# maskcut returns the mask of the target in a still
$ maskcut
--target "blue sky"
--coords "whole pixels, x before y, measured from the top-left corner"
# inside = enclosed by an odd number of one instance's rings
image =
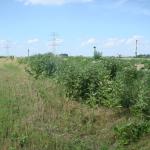
[[[134,55],[135,47],[135,41],[138,40],[138,53],[150,53],[150,34],[149,30],[150,20],[150,0],[1,0],[0,4],[0,55],[8,55],[23,56],[27,55],[27,49],[29,48],[32,54],[51,52],[53,52],[52,42],[51,41],[53,32],[56,32],[56,42],[58,46],[56,48],[55,53],[67,53],[70,55],[82,55],[91,56],[93,53],[93,46],[97,45],[97,50],[102,51],[104,55],[116,55],[120,54],[125,56]],[[4,48],[9,45],[9,52]]]

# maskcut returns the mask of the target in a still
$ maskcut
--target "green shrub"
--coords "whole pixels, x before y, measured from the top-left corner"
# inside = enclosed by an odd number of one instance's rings
[[[120,102],[121,106],[128,109],[132,107],[136,102],[138,98],[138,90],[139,92],[138,83],[138,71],[133,67],[129,66],[125,68],[124,67],[123,71],[119,72],[118,76],[117,77],[117,81],[118,79],[121,83],[120,85],[120,89],[121,89],[119,94],[120,100]]]
[[[95,58],[96,59],[84,57],[69,57],[65,58],[61,57],[57,57],[52,55],[41,55],[33,56],[29,58],[22,59],[21,62],[27,63],[28,65],[27,71],[32,75],[37,78],[41,76],[50,77],[56,81],[57,81],[57,84],[61,84],[64,89],[65,95],[69,98],[89,105],[93,107],[96,107],[100,105],[108,107],[121,107],[130,112],[128,117],[135,118],[138,120],[133,122],[125,123],[115,127],[115,131],[116,137],[122,144],[129,144],[136,141],[145,134],[149,133],[150,129],[150,125],[149,121],[150,117],[150,77],[149,66],[147,69],[139,70],[134,65],[144,60],[134,60],[136,59],[128,60],[112,58],[100,58],[96,53]],[[26,143],[23,138],[22,143]],[[102,148],[107,150],[107,147]],[[148,64],[150,62],[144,62]]]
[[[125,123],[121,125],[116,126],[114,129],[116,136],[117,139],[119,140],[120,144],[126,145],[132,143],[130,142],[135,142],[144,135],[148,133],[150,133],[150,122],[145,121],[141,120],[143,121],[140,121],[139,120],[134,122]]]
[[[104,59],[104,63],[103,61],[105,68],[106,66],[106,68],[110,73],[110,79],[114,79],[116,76],[118,72],[122,70],[124,66],[123,62],[117,59],[113,58],[108,58],[110,59]]]
[[[77,100],[88,101],[92,100],[91,99],[91,98],[95,98],[97,102],[95,102],[101,104],[102,101],[107,98],[107,91],[105,91],[109,85],[109,76],[107,71],[102,64],[96,63],[98,64],[91,64],[93,63],[89,64],[85,67],[86,68],[73,65],[68,66],[64,71],[62,75],[62,82],[65,88],[67,96],[73,98]]]
[[[144,71],[143,73],[143,77],[140,79],[142,79],[140,83],[139,81],[139,87],[138,100],[137,100],[135,105],[133,106],[132,111],[135,115],[145,117],[143,118],[150,119],[150,91],[149,93],[150,89],[150,72],[148,71],[149,72],[145,71],[147,72]]]
[[[43,70],[44,75],[49,76],[51,76],[56,72],[57,68],[56,63],[52,61],[48,61],[50,60],[43,62],[43,68],[44,72]]]
[[[48,76],[52,76],[57,70],[57,62],[53,56],[45,55],[47,56],[38,55],[36,56],[31,57],[28,61],[29,66],[30,67],[25,70],[27,71],[36,78],[37,78],[42,75]]]

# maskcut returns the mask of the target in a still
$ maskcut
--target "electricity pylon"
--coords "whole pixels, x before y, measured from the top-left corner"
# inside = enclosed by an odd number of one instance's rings
[[[11,48],[10,45],[9,41],[6,41],[5,46],[2,48],[5,48],[6,52],[6,56],[9,57],[9,49]]]
[[[53,37],[51,38],[50,43],[51,51],[54,55],[56,52],[57,48],[60,44],[59,45],[58,40],[57,36],[58,36],[54,31],[51,36]]]

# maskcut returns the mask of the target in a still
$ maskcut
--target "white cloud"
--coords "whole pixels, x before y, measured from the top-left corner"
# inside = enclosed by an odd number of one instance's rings
[[[139,15],[149,16],[148,17],[150,16],[150,9],[149,9],[145,7],[141,7],[139,6],[137,7],[132,10],[131,10],[134,14]]]
[[[11,41],[6,40],[2,40],[4,39],[0,40],[0,44],[6,44]]]
[[[121,45],[125,42],[125,39],[119,38],[110,38],[106,40],[103,42],[103,47],[106,48],[115,48]]]
[[[139,35],[135,35],[131,37],[127,39],[126,40],[126,44],[128,45],[132,45],[130,46],[135,45],[136,40],[141,41],[141,42],[144,41],[144,37]]]
[[[108,49],[123,47],[131,47],[135,46],[136,39],[137,40],[138,40],[140,44],[144,43],[145,41],[143,36],[139,35],[133,35],[132,37],[124,38],[110,38],[103,40],[102,44],[103,48],[110,48]]]
[[[116,1],[116,6],[121,6],[127,3],[129,0],[120,0]]]
[[[82,47],[90,45],[93,45],[97,43],[97,40],[94,38],[91,38],[87,39],[87,40],[82,42],[81,45]]]
[[[124,7],[128,5],[129,1],[130,0],[104,0],[106,1],[103,0],[102,3],[102,5],[104,9],[109,9],[107,10],[111,9],[109,10],[116,9],[119,8],[117,9]]]
[[[82,47],[98,45],[103,48],[106,49],[116,49],[122,47],[128,47],[130,48],[135,46],[135,43],[137,39],[139,44],[143,44],[145,41],[144,37],[140,35],[133,35],[133,36],[126,38],[122,38],[114,37],[106,39],[103,39],[99,40],[94,38],[90,38],[82,42],[81,45]]]
[[[6,44],[5,45],[6,41],[4,40],[0,40],[0,49],[3,49],[4,48]]]
[[[136,40],[138,40],[138,54],[147,53],[147,49],[148,51],[150,48],[150,39],[146,39],[141,35],[132,35],[134,36],[124,37],[112,37],[103,39],[103,38],[100,39],[90,38],[86,40],[81,43],[82,48],[86,48],[86,49],[90,48],[91,50],[92,46],[96,45],[97,48],[98,46],[99,51],[103,51],[104,55],[116,55],[121,54],[126,56],[130,55],[134,55],[135,52]]]
[[[14,41],[4,40],[0,40],[0,48],[3,49],[7,47],[9,48],[12,47],[16,46],[18,44]]]
[[[68,3],[84,3],[91,2],[94,0],[17,0],[21,2],[22,2],[26,5],[60,5]]]
[[[141,14],[148,16],[150,16],[150,10],[145,8],[146,9],[141,9]]]
[[[31,44],[38,43],[40,40],[38,38],[32,38],[34,39],[30,39],[26,42],[29,44]]]

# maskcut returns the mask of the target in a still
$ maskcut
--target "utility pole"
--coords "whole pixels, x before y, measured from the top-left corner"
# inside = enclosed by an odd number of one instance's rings
[[[135,53],[135,57],[137,57],[138,51],[137,53],[138,49],[138,40],[136,40],[136,46]]]
[[[30,55],[30,49],[28,47],[28,58]]]

